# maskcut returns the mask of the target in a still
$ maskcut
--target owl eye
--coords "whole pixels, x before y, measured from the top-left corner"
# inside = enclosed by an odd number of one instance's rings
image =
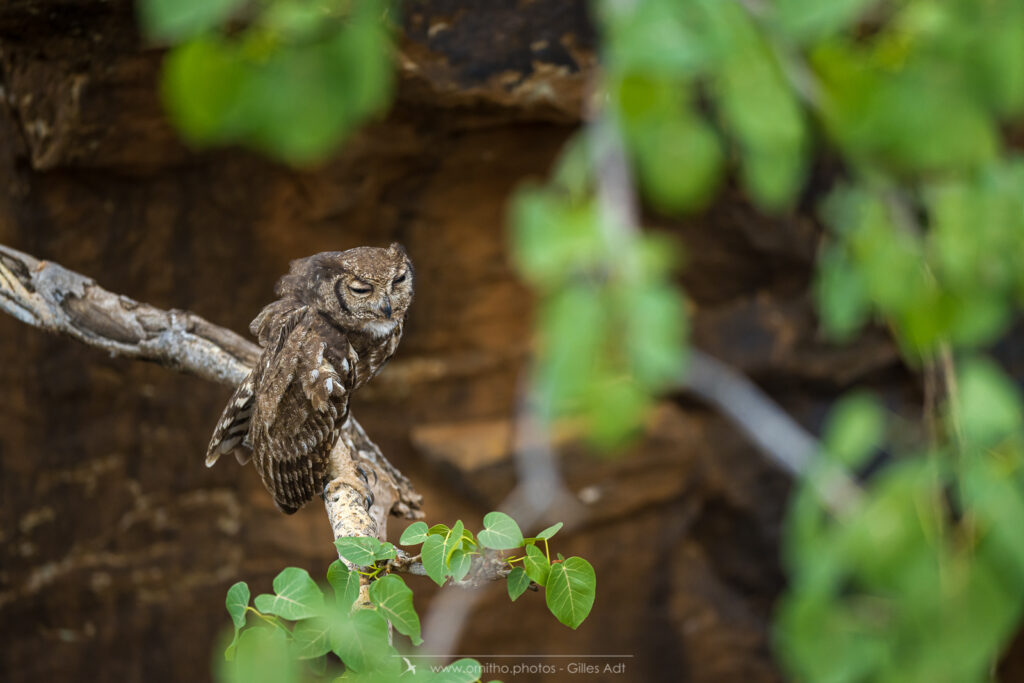
[[[354,282],[356,283],[349,284],[348,287],[352,292],[361,295],[370,293],[372,291],[372,287],[361,282]]]
[[[407,272],[403,272],[402,274],[397,277],[393,280],[392,284],[398,284],[405,281],[407,277]]]

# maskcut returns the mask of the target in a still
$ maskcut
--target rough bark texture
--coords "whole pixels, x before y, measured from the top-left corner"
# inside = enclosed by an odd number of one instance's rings
[[[504,223],[506,199],[519,181],[543,175],[574,126],[593,52],[582,0],[414,0],[407,2],[399,98],[387,119],[367,127],[329,165],[299,173],[239,150],[195,153],[180,144],[162,114],[157,91],[160,54],[141,45],[126,0],[8,0],[0,11],[0,242],[87,274],[108,289],[163,308],[185,309],[243,332],[290,259],[325,250],[401,240],[417,263],[417,296],[403,343],[391,367],[353,399],[366,431],[424,494],[428,520],[476,524],[515,484],[509,448],[519,369],[529,344],[530,296],[509,263]],[[203,450],[229,389],[148,364],[117,359],[2,316],[0,320],[0,629],[0,680],[206,681],[216,634],[229,623],[222,606],[226,587],[243,578],[261,593],[286,564],[321,573],[334,555],[323,510],[312,504],[290,518],[277,513],[252,468],[203,467]],[[617,681],[773,681],[781,678],[771,656],[767,625],[782,584],[777,539],[789,483],[720,417],[686,400],[666,401],[652,416],[646,436],[619,460],[596,460],[576,443],[560,444],[567,482],[587,506],[588,516],[559,542],[558,550],[590,557],[597,569],[600,592],[591,618],[576,632],[561,627],[532,592],[513,605],[496,585],[466,632],[462,652],[633,654],[624,673],[590,678]],[[916,392],[887,338],[879,332],[841,349],[820,341],[806,289],[819,234],[807,211],[767,221],[729,190],[715,207],[691,221],[660,226],[685,242],[688,264],[683,279],[694,304],[694,337],[701,346],[750,375],[813,429],[834,396],[854,381],[872,383],[898,405]],[[433,590],[428,580],[413,579],[422,610]],[[562,680],[564,673],[515,680]]]

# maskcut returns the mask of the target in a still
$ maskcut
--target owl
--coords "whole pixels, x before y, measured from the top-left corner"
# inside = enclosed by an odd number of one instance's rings
[[[322,492],[328,478],[328,458],[348,420],[351,393],[375,376],[396,352],[413,295],[413,267],[403,247],[395,242],[387,248],[360,247],[341,252],[326,252],[292,262],[288,273],[275,286],[276,301],[266,306],[249,326],[263,350],[257,364],[232,395],[214,431],[206,456],[206,466],[212,466],[222,454],[233,453],[241,465],[252,457],[264,485],[281,511],[290,514]]]

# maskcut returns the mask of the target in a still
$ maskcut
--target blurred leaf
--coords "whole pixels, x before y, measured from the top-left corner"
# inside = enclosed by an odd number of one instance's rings
[[[244,630],[239,637],[234,661],[224,662],[220,670],[219,680],[229,683],[297,683],[300,679],[299,662],[292,655],[287,637],[283,631],[277,628],[260,626]]]
[[[335,619],[331,632],[331,649],[343,661],[346,666],[357,672],[366,672],[393,663],[391,655],[395,653],[388,641],[388,633],[387,622],[378,611],[371,609],[359,609],[349,616]]]
[[[331,628],[330,623],[326,618],[319,618],[302,619],[295,626],[292,632],[294,656],[300,659],[310,659],[322,656],[331,650],[330,635]]]
[[[479,680],[482,674],[482,667],[475,659],[462,658],[445,666],[431,679],[433,683],[473,683]]]
[[[855,393],[842,399],[830,415],[824,438],[825,449],[829,456],[848,467],[855,468],[862,464],[882,443],[885,427],[885,417],[882,409],[876,399],[865,394]]]
[[[959,365],[959,388],[960,418],[965,436],[969,441],[981,444],[987,444],[1008,434],[1020,430],[1022,422],[1021,414],[1022,408],[1020,395],[1014,383],[992,363],[981,359],[969,359]]]
[[[143,30],[147,35],[157,39],[176,41],[190,37],[213,28],[229,17],[234,11],[246,3],[246,0],[140,0],[137,6]]]
[[[782,68],[764,37],[757,30],[749,17],[738,3],[713,3],[720,42],[723,46],[722,61],[718,64],[715,81],[718,107],[730,131],[737,138],[743,153],[743,181],[759,205],[767,209],[778,209],[792,202],[803,183],[806,135],[803,111],[782,74]]]
[[[173,49],[165,61],[163,92],[168,111],[186,139],[195,144],[240,143],[249,145],[294,164],[303,164],[321,160],[357,125],[384,108],[390,98],[393,81],[388,34],[381,21],[379,3],[372,0],[351,3],[351,13],[344,21],[324,20],[315,35],[290,43],[276,29],[256,24],[228,38],[212,36],[200,36]]]
[[[815,0],[776,0],[775,5],[776,19],[780,28],[790,38],[799,41],[817,39],[847,26],[852,23],[871,6],[878,4],[878,0],[831,0],[827,2],[819,2]]]
[[[826,330],[837,340],[846,341],[862,327],[868,319],[870,307],[865,284],[860,273],[846,258],[842,248],[833,246],[825,249],[819,258],[817,279],[815,288],[819,315]]]

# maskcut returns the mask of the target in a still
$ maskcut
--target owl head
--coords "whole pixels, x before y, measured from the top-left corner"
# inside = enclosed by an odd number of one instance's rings
[[[413,267],[403,247],[393,242],[388,248],[361,247],[339,252],[325,252],[291,262],[290,272],[280,279],[275,290],[279,297],[291,297],[315,308],[337,325],[348,330],[367,332],[377,337],[389,334],[399,320],[403,319],[413,298]]]

